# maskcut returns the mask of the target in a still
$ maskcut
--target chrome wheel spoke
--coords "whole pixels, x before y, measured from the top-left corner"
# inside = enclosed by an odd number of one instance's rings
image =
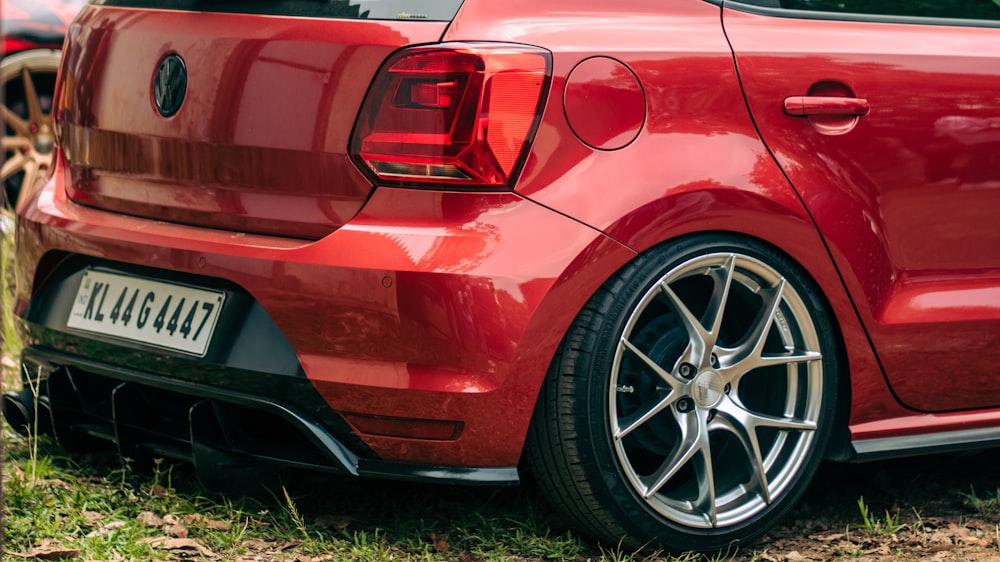
[[[641,410],[632,415],[617,421],[617,428],[614,433],[615,439],[622,439],[636,429],[676,402],[677,398],[676,393],[671,393],[656,402],[651,406]]]
[[[714,288],[705,315],[709,322],[709,329],[705,342],[706,350],[711,351],[716,345],[722,325],[723,318],[732,282],[735,265],[735,256],[730,255],[723,267],[714,267],[709,270],[708,276],[714,280]],[[702,367],[709,367],[711,364],[703,364]]]
[[[724,264],[710,268],[706,274],[713,282],[713,290],[704,314],[707,324],[695,316],[690,309],[666,282],[660,282],[660,289],[678,315],[690,339],[689,348],[680,362],[686,362],[700,368],[711,366],[712,352],[718,340],[735,269],[735,255],[730,255]]]
[[[756,369],[775,366],[790,365],[821,360],[823,354],[819,352],[795,349],[789,349],[784,353],[779,354],[769,353],[753,353],[749,356],[734,362],[730,365],[721,367],[717,371],[727,383],[738,385],[743,376]]]
[[[734,400],[726,400],[720,404],[718,410],[730,419],[733,424],[745,428],[756,440],[755,430],[759,428],[771,428],[784,430],[805,431],[812,431],[816,429],[816,422],[799,420],[792,417],[781,417],[753,412],[744,407]]]
[[[688,307],[666,282],[660,282],[659,288],[677,314],[680,321],[689,336],[690,342],[688,354],[692,356],[692,359],[695,364],[700,363],[699,359],[705,354],[706,346],[709,339],[710,335],[700,322],[693,314]]]
[[[768,483],[767,472],[764,462],[757,430],[761,428],[772,428],[787,431],[815,431],[817,424],[786,417],[777,417],[752,412],[744,408],[734,401],[725,401],[719,408],[719,417],[714,427],[722,428],[734,436],[744,449],[753,472],[752,487],[757,489],[765,503],[770,504],[772,500]]]
[[[703,514],[708,522],[713,528],[718,526],[718,514],[716,500],[716,490],[713,467],[707,440],[704,448],[694,460],[693,466],[698,487],[698,496],[693,503],[694,510]]]
[[[637,348],[625,338],[621,338],[620,344],[630,351],[646,364],[661,380],[669,385],[672,391],[676,391],[680,389],[682,382],[676,378],[644,353]]]
[[[733,435],[742,447],[750,466],[751,472],[750,489],[757,491],[766,504],[771,504],[771,499],[766,470],[760,448],[760,444],[754,427],[743,425],[738,421],[727,415],[721,415],[713,425],[713,429],[725,431]]]
[[[23,119],[15,112],[5,105],[0,105],[0,113],[2,113],[4,122],[20,136],[26,138],[30,139],[32,135],[30,128],[29,122]]]
[[[757,368],[794,364],[819,360],[822,359],[822,353],[815,351],[807,351],[794,349],[790,349],[786,353],[780,354],[763,354],[751,356],[741,363],[744,373]]]
[[[723,363],[717,371],[726,383],[736,384],[742,376],[755,369],[764,367],[786,365],[822,359],[822,354],[815,351],[787,349],[785,353],[777,354],[764,352],[765,345],[776,318],[784,294],[786,282],[783,278],[776,285],[764,293],[764,303],[756,322],[742,345],[722,353]]]
[[[18,151],[26,148],[31,149],[31,144],[30,140],[24,137],[16,136],[4,136],[0,142],[0,146],[5,151]]]
[[[24,174],[20,187],[20,193],[24,193],[25,190],[33,186],[40,176],[39,172],[40,168],[39,163],[31,159],[28,159],[23,168]]]
[[[679,392],[683,386],[681,382],[625,338],[621,338],[619,345],[637,357],[656,375],[658,380],[667,384],[670,389],[667,394],[655,400],[653,404],[642,408],[625,418],[616,421],[613,433],[616,439],[621,439],[657,415],[674,403],[679,397]]]
[[[681,439],[670,455],[662,462],[657,470],[649,477],[640,479],[644,487],[641,491],[644,498],[649,499],[660,491],[667,482],[677,474],[679,470],[692,460],[697,454],[708,455],[708,436],[703,423],[699,420],[697,415],[684,415],[679,418],[680,424]]]
[[[29,122],[39,127],[44,121],[45,117],[41,107],[41,103],[29,68],[26,67],[22,69],[21,75],[25,94],[25,101],[27,105]]]
[[[5,161],[0,169],[0,181],[4,181],[16,173],[21,171],[30,163],[30,159],[19,153]]]
[[[780,305],[786,282],[782,277],[777,285],[764,293],[764,305],[761,311],[761,315],[749,335],[746,342],[738,351],[738,355],[745,358],[752,357],[759,357],[763,351],[770,329],[773,324]]]

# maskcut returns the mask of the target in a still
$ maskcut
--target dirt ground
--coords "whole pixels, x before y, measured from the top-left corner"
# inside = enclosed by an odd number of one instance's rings
[[[976,453],[938,455],[860,464],[828,464],[822,467],[809,491],[785,521],[756,544],[735,557],[739,561],[762,559],[771,562],[810,560],[900,561],[923,560],[968,561],[1000,561],[1000,450],[995,449]],[[869,512],[869,527],[879,525],[875,532],[862,529],[864,521],[859,504],[861,497]],[[886,526],[905,525],[894,533]]]

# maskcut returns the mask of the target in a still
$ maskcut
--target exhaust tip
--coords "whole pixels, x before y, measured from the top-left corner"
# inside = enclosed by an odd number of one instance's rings
[[[10,393],[4,394],[0,400],[0,409],[4,418],[11,426],[15,431],[24,436],[28,436],[34,423],[35,417],[34,404],[34,398],[30,390],[25,389],[15,393]]]

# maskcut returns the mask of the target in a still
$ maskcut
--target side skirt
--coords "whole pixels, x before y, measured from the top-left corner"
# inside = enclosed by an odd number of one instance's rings
[[[986,448],[1000,446],[1000,427],[985,428],[950,431],[930,434],[857,440],[851,441],[856,454],[855,460],[859,462],[963,450]]]

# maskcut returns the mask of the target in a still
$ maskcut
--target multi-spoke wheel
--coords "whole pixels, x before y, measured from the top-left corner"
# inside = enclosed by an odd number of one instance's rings
[[[567,335],[542,392],[529,439],[529,454],[540,480],[554,501],[589,532],[610,542],[638,546],[652,543],[675,549],[712,550],[756,537],[789,509],[814,472],[829,434],[836,397],[836,353],[832,327],[818,292],[795,264],[765,245],[738,239],[699,237],[647,253],[606,283],[582,311]]]
[[[51,165],[55,140],[52,123],[51,114],[55,77],[59,62],[59,51],[47,50],[37,50],[6,57],[0,66],[0,85],[3,91],[3,102],[0,106],[4,125],[2,144],[5,158],[0,173],[3,189],[4,206],[11,206],[44,175]]]

